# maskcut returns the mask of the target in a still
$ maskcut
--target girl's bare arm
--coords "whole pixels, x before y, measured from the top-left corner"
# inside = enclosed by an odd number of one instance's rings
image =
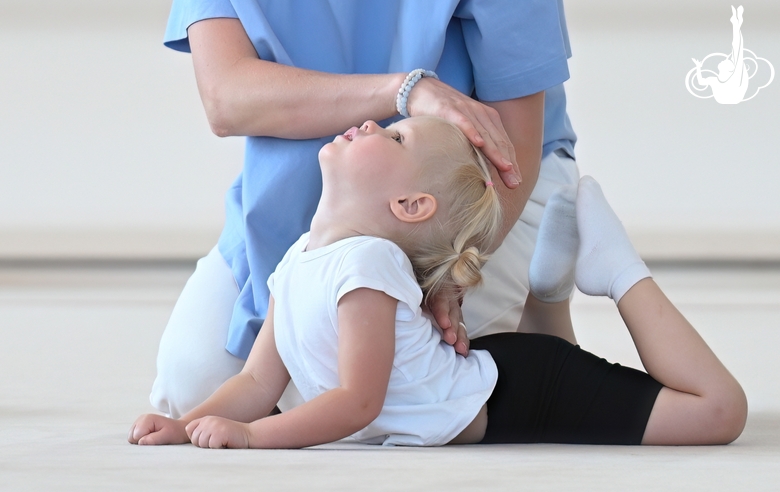
[[[242,371],[228,380],[213,393],[207,400],[177,420],[154,414],[140,416],[133,425],[128,438],[130,443],[152,445],[185,443],[190,441],[187,429],[188,424],[203,417],[216,416],[238,423],[248,423],[267,416],[275,406],[290,379],[289,375],[276,349],[273,324],[274,300],[271,296],[267,317],[254,344],[249,357]]]
[[[347,294],[339,301],[338,312],[339,325],[338,368],[340,386],[325,393],[289,411],[253,422],[250,426],[249,448],[297,448],[335,441],[351,435],[365,427],[378,416],[383,406],[391,372],[395,349],[395,315],[397,300],[379,291],[361,288]]]

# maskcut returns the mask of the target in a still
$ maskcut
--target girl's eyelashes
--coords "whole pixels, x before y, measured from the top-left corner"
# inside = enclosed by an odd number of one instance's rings
[[[394,131],[392,135],[392,138],[398,142],[400,143],[402,142],[402,138],[400,132],[396,131]]]

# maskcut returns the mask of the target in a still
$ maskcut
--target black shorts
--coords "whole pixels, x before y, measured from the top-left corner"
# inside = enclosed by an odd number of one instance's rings
[[[663,386],[646,373],[606,361],[558,337],[538,334],[502,333],[473,339],[470,348],[474,350],[488,350],[498,366],[498,382],[488,402],[488,423],[483,443],[567,443],[590,444],[640,444],[651,412],[658,394]]]

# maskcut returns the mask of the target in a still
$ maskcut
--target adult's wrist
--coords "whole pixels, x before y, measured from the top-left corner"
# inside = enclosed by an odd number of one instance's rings
[[[397,96],[399,88],[403,83],[408,73],[401,72],[392,74],[388,87],[387,97],[384,99],[388,101],[389,111],[391,115],[397,115]]]
[[[412,70],[404,79],[398,90],[396,97],[396,109],[399,114],[405,117],[409,117],[407,106],[408,98],[415,84],[424,78],[432,78],[439,79],[435,72],[426,69],[418,68],[419,69]]]

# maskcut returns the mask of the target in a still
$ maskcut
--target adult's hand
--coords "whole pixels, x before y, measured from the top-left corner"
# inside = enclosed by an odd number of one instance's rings
[[[464,357],[468,355],[470,342],[468,336],[463,320],[460,302],[457,298],[451,298],[443,295],[439,295],[430,299],[427,306],[434,318],[441,332],[442,338],[445,342],[453,346],[456,352]]]
[[[447,84],[433,78],[424,78],[416,83],[409,95],[407,106],[410,116],[421,115],[438,116],[455,124],[475,146],[479,147],[498,171],[503,182],[509,189],[518,187],[522,179],[517,163],[514,147],[505,129],[498,112],[494,109],[461,93]]]

